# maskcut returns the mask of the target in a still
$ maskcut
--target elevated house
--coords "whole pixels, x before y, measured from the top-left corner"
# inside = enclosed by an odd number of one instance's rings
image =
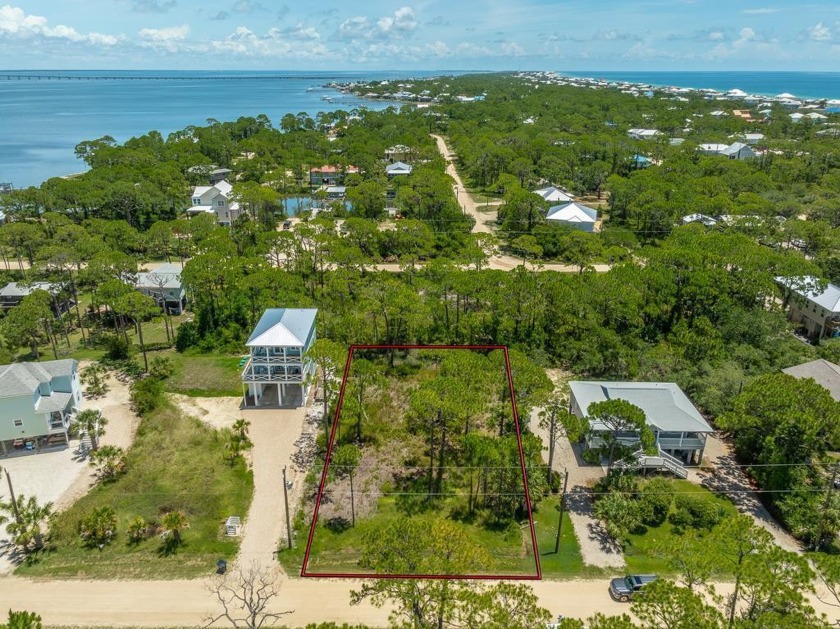
[[[640,436],[636,431],[618,434],[619,444],[637,449],[632,466],[651,469],[666,469],[683,478],[687,476],[684,465],[699,465],[702,459],[707,437],[713,430],[685,394],[675,383],[651,382],[619,382],[571,381],[570,412],[581,418],[587,418],[590,404],[612,399],[620,399],[630,402],[644,411],[647,424],[655,435],[657,452],[654,456],[641,451]],[[592,420],[585,438],[586,448],[601,448],[607,445],[607,436],[611,431],[598,421]]]
[[[400,161],[398,161],[387,165],[385,169],[387,178],[392,178],[398,176],[410,175],[412,173],[413,167],[410,165]]]
[[[63,294],[60,285],[47,282],[34,282],[25,284],[16,282],[8,282],[0,291],[0,309],[6,311],[19,305],[25,297],[37,290],[43,290],[50,294],[52,298],[52,307],[54,312],[57,316],[69,310],[74,304],[73,300]]]
[[[273,308],[265,311],[247,341],[249,355],[241,375],[243,386],[245,407],[297,407],[305,404],[309,390],[309,379],[315,370],[315,364],[304,356],[316,339],[316,309]]]
[[[69,426],[82,401],[82,393],[79,381],[77,360],[66,359],[33,363],[18,363],[0,366],[0,450],[4,456],[18,452],[36,451],[48,447],[66,446],[69,440],[68,435]]]
[[[165,308],[170,314],[178,315],[182,314],[186,306],[186,292],[181,279],[182,268],[176,264],[167,263],[150,272],[144,272],[138,273],[135,288],[142,293],[154,299],[161,308]]]
[[[822,285],[817,278],[807,277],[796,278],[777,277],[776,281],[782,288],[784,295],[784,302],[789,305],[788,316],[790,320],[801,324],[806,330],[808,336],[815,339],[840,336],[840,287],[830,283]]]
[[[233,200],[232,185],[224,180],[213,185],[195,187],[192,194],[192,205],[185,211],[189,217],[205,213],[214,215],[215,220],[222,226],[229,226],[239,218],[243,212],[238,202]]]
[[[359,174],[360,170],[358,167],[351,165],[345,167],[337,166],[325,165],[320,167],[314,167],[310,169],[310,185],[313,187],[343,185],[346,175]]]
[[[546,220],[554,224],[563,225],[586,232],[594,232],[597,221],[598,213],[596,209],[574,202],[569,202],[554,206],[549,208],[546,216]]]

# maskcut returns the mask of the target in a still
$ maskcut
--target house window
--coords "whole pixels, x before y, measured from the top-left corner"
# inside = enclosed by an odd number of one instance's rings
[[[197,197],[196,197],[192,199],[193,205],[200,205],[201,201],[201,199]]]
[[[20,419],[15,419],[13,420],[15,428],[16,427],[22,427],[23,425],[23,421]]]

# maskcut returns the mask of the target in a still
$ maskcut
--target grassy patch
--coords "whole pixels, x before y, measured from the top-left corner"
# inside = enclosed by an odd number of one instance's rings
[[[212,574],[219,558],[233,559],[240,542],[223,536],[223,523],[228,515],[245,516],[253,494],[253,476],[242,463],[232,468],[224,460],[224,435],[193,418],[182,416],[171,404],[165,403],[162,407],[142,420],[134,445],[127,456],[127,472],[113,483],[96,486],[68,510],[58,516],[52,527],[54,549],[40,555],[33,564],[19,566],[18,575],[71,578],[137,578],[160,579],[191,578]],[[183,510],[191,526],[183,534],[184,544],[171,555],[162,554],[162,541],[157,534],[137,544],[130,544],[125,533],[128,523],[139,514],[149,522],[160,522],[162,513],[171,510]],[[94,508],[110,505],[118,516],[118,536],[101,550],[85,548],[78,535],[78,521]]]
[[[603,570],[593,566],[586,566],[583,561],[578,540],[568,513],[564,514],[560,543],[558,552],[554,553],[556,535],[559,513],[559,499],[553,496],[546,498],[540,502],[537,509],[533,512],[542,573],[544,578],[552,578],[599,577],[605,575]]]
[[[196,397],[237,397],[242,395],[241,380],[241,371],[239,364],[241,356],[196,355],[180,354],[173,351],[159,354],[168,356],[173,362],[175,373],[166,381],[166,389],[171,392]]]
[[[666,558],[659,553],[659,549],[673,539],[679,537],[679,533],[671,523],[666,520],[662,525],[655,527],[649,527],[642,533],[631,535],[630,542],[624,552],[628,570],[631,573],[649,573],[666,574],[671,572]],[[737,509],[730,501],[717,495],[703,487],[684,480],[673,480],[674,493],[688,493],[695,497],[717,504],[725,510],[727,515],[737,515]],[[714,554],[716,549],[710,545],[707,552]],[[714,563],[723,566],[723,561]],[[671,512],[676,511],[672,504]]]

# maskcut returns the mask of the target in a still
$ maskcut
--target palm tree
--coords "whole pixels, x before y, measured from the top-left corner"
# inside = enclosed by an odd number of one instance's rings
[[[13,543],[25,553],[36,551],[44,547],[45,528],[54,516],[53,503],[49,502],[43,505],[39,505],[35,497],[26,498],[23,494],[16,497],[14,506],[11,502],[0,503],[0,509],[8,514],[17,514],[17,518],[13,521],[9,521],[8,515],[0,515],[0,523],[8,522],[6,529],[12,539]]]
[[[109,506],[104,506],[92,510],[89,514],[82,519],[79,526],[80,536],[87,544],[98,546],[100,550],[116,535],[117,523],[117,517],[114,509]]]
[[[180,545],[182,541],[181,535],[181,531],[189,528],[189,523],[185,514],[181,511],[171,511],[164,514],[162,518],[162,529],[161,536],[165,539],[171,538],[171,546],[174,548]]]
[[[108,421],[99,410],[91,409],[86,409],[79,412],[75,420],[79,431],[86,434],[90,437],[92,450],[97,450],[99,446],[99,440],[105,433],[104,427],[107,425]]]

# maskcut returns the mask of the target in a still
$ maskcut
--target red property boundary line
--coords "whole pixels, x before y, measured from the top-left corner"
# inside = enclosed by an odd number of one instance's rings
[[[462,580],[542,580],[542,575],[534,521],[531,504],[518,412],[516,407],[512,373],[509,356],[508,347],[504,345],[350,345],[345,366],[324,465],[319,486],[300,576],[311,578],[393,579]],[[327,473],[336,435],[340,412],[342,408],[347,381],[353,357],[356,349],[361,350],[491,350],[499,350],[503,351],[513,414],[526,501],[532,544],[532,550],[535,561],[536,575],[452,575],[430,574],[426,575],[408,574],[342,573],[328,573],[312,572],[307,569],[327,477]]]

